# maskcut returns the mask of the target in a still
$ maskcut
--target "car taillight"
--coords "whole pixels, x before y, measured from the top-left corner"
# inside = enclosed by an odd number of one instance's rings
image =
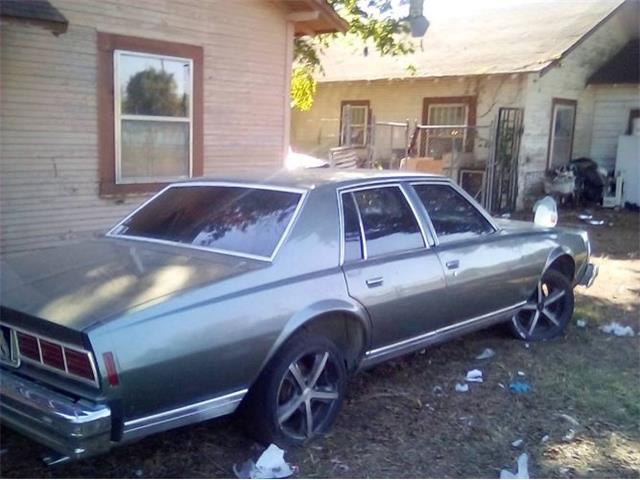
[[[66,360],[68,373],[90,380],[95,381],[94,372],[88,352],[82,352],[66,347],[64,349]]]
[[[62,348],[61,346],[51,342],[43,340],[40,340],[40,346],[42,354],[42,361],[45,365],[61,370],[65,370],[65,366]]]
[[[36,337],[22,332],[17,332],[18,342],[19,347],[20,355],[39,362],[40,360],[40,355],[39,350],[38,341]]]
[[[32,364],[36,364],[75,379],[85,381],[97,387],[98,383],[91,353],[77,348],[72,348],[56,342],[54,340],[41,338],[37,335],[32,334],[21,331],[17,331],[18,347],[20,358]]]

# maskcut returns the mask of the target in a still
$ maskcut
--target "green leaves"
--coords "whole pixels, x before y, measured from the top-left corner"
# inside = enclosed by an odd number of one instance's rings
[[[404,39],[403,35],[409,31],[409,27],[402,19],[395,16],[391,0],[328,0],[332,7],[350,24],[346,34],[359,39],[364,43],[371,43],[380,54],[393,56],[404,55],[413,52],[412,44]],[[294,48],[294,62],[296,66],[292,76],[291,94],[293,107],[302,111],[307,111],[312,107],[317,84],[313,78],[314,73],[323,72],[320,57],[322,50],[344,34],[326,34],[313,37],[303,37],[295,39]]]

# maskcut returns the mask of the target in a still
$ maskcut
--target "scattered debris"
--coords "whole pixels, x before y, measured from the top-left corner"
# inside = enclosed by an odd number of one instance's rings
[[[557,413],[553,415],[556,418],[561,418],[567,421],[578,428],[581,424],[573,417],[567,414],[561,413]]]
[[[523,377],[525,376],[525,372],[523,371],[517,371],[517,375],[519,376],[523,376]]]
[[[600,226],[605,224],[605,221],[603,220],[598,220],[592,219],[594,220],[587,220],[587,223],[594,226]]]
[[[530,348],[530,344],[529,343],[525,343],[525,348],[529,349]]]
[[[523,439],[517,439],[511,443],[511,446],[514,448],[518,448],[522,447],[524,443]]]
[[[593,215],[589,213],[585,213],[583,214],[579,214],[578,217],[579,219],[584,221],[587,220],[591,220],[593,217]]]
[[[532,388],[531,388],[530,384],[529,384],[525,382],[512,382],[509,386],[510,390],[516,393],[526,393],[530,392]]]
[[[577,319],[576,321],[576,325],[581,328],[585,328],[587,324],[587,321],[584,319]]]
[[[566,475],[571,469],[567,467],[562,467],[560,468],[559,469],[559,473],[562,475]]]
[[[517,460],[517,469],[515,473],[503,469],[500,473],[500,479],[529,479],[528,466],[528,453],[522,453]]]
[[[505,388],[504,384],[500,383],[498,383],[498,385],[500,388],[505,389]]]
[[[504,213],[499,217],[506,219],[510,219],[512,215],[510,214],[512,213]]]
[[[549,435],[544,435],[541,439],[541,443],[545,443],[548,442],[550,438]]]
[[[612,322],[599,328],[600,330],[608,334],[612,334],[616,336],[634,336],[634,332],[631,326],[624,326],[616,322]]]
[[[437,395],[441,395],[443,392],[443,390],[441,386],[437,385],[433,387],[432,392],[433,394]]]
[[[566,435],[564,436],[563,437],[563,441],[567,442],[571,442],[575,437],[576,433],[574,429],[569,429]]]
[[[477,360],[483,360],[491,358],[495,356],[495,352],[493,349],[489,348],[485,348],[482,353],[477,356],[476,357]]]
[[[483,376],[482,371],[477,369],[474,369],[467,372],[466,379],[467,382],[471,382],[482,383],[483,381]]]
[[[455,386],[455,391],[458,392],[467,392],[469,389],[469,385],[467,384],[462,383],[457,383]]]
[[[280,449],[277,445],[271,444],[261,455],[255,464],[251,458],[244,463],[238,468],[236,464],[232,467],[237,478],[256,479],[277,479],[289,477],[295,473],[295,469],[284,460],[284,450]]]

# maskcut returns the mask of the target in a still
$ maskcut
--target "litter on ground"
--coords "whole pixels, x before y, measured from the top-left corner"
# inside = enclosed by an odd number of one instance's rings
[[[576,321],[576,325],[581,328],[585,328],[587,324],[587,321],[584,319],[577,319]]]
[[[525,372],[523,371],[517,371],[517,375],[520,376],[525,376]]]
[[[545,443],[550,439],[549,435],[544,435],[541,439],[541,443]]]
[[[517,439],[511,443],[511,446],[514,448],[520,448],[524,443],[523,439]]]
[[[631,326],[624,326],[616,322],[612,322],[599,328],[600,330],[608,334],[612,334],[616,336],[634,336],[634,332]]]
[[[477,369],[474,369],[467,372],[466,379],[467,382],[473,382],[482,383],[483,381],[483,376],[482,371]]]
[[[243,463],[238,469],[237,465],[232,466],[236,477],[243,479],[278,479],[290,477],[294,473],[294,469],[284,460],[284,450],[280,449],[277,445],[271,444],[261,455],[255,464],[251,458]]]
[[[565,420],[575,426],[578,427],[580,426],[580,423],[573,417],[567,414],[561,413],[557,413],[553,415],[556,418],[561,418]]]
[[[565,436],[563,436],[563,441],[567,442],[571,442],[575,437],[576,433],[575,430],[571,429],[570,428]]]
[[[515,473],[509,471],[504,469],[500,473],[500,479],[529,479],[528,466],[528,453],[522,453],[517,460],[517,469]]]
[[[605,224],[605,221],[603,220],[599,220],[593,219],[591,220],[587,220],[587,223],[594,226],[600,226]]]
[[[477,356],[476,357],[477,360],[483,360],[491,358],[495,356],[495,352],[493,349],[489,348],[485,348],[482,353]]]
[[[457,383],[455,386],[455,391],[458,392],[467,392],[469,389],[469,385],[467,384],[461,383]]]
[[[531,387],[528,383],[524,382],[511,382],[509,386],[510,390],[516,393],[527,393],[531,391]]]

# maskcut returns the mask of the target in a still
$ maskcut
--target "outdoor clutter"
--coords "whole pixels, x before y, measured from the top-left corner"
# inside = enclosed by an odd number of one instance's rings
[[[629,326],[624,326],[615,321],[601,327],[600,326],[600,330],[608,334],[612,334],[616,336],[628,336],[633,337],[635,334],[633,328]]]
[[[515,473],[502,469],[500,475],[500,479],[529,479],[528,466],[528,453],[522,453],[517,460],[517,469]]]
[[[255,463],[251,458],[238,467],[234,464],[233,469],[236,476],[241,479],[278,479],[290,477],[296,472],[296,467],[293,467],[284,460],[284,450],[280,449],[277,445],[271,444],[261,455]]]

